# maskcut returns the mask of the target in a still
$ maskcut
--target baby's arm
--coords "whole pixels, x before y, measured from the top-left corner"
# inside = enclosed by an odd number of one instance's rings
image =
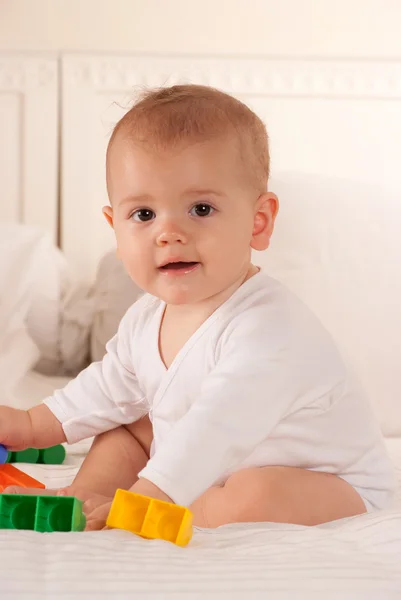
[[[103,433],[120,425],[134,422],[148,412],[148,407],[133,370],[131,355],[132,323],[133,313],[136,317],[137,309],[133,306],[122,320],[117,334],[107,345],[105,358],[100,362],[94,363],[83,371],[64,388],[55,392],[52,396],[44,400],[43,404],[28,411],[24,411],[6,407],[0,407],[0,443],[13,450],[18,450],[28,447],[46,447],[65,441],[71,443]]]
[[[22,450],[29,447],[43,448],[52,446],[67,441],[61,424],[46,405],[41,405],[26,411],[3,406],[0,407],[0,443],[4,445],[12,451]]]

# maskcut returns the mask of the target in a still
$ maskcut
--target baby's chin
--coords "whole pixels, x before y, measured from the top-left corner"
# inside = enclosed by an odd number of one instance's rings
[[[224,294],[223,281],[211,281],[200,272],[177,277],[167,277],[160,274],[153,278],[149,279],[136,278],[131,275],[136,284],[146,293],[158,298],[167,304],[172,305],[195,305],[203,303],[223,293]]]
[[[206,293],[205,286],[196,285],[183,281],[176,281],[163,283],[150,288],[149,293],[157,297],[168,305],[194,305],[202,303],[210,298],[211,293]]]
[[[182,283],[178,286],[177,284],[177,289],[172,289],[172,285],[169,290],[157,290],[157,293],[154,293],[158,298],[167,304],[174,305],[179,305],[198,304],[206,299],[203,294],[196,293],[194,289],[187,285]]]

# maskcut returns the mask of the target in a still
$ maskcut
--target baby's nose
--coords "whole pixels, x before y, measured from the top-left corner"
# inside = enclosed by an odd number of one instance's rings
[[[160,246],[177,243],[186,244],[187,242],[186,236],[183,232],[176,230],[170,231],[164,231],[160,233],[157,237],[157,245]]]

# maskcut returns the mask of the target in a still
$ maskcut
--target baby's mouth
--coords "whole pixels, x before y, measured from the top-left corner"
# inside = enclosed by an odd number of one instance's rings
[[[166,273],[171,272],[180,273],[178,272],[186,273],[191,271],[200,264],[200,263],[191,261],[186,262],[182,261],[178,261],[176,262],[171,262],[159,267],[159,270]]]

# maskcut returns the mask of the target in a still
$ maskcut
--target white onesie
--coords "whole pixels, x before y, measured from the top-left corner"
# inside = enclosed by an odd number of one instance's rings
[[[135,421],[148,413],[153,423],[154,437],[150,461],[140,474],[155,484],[178,504],[188,505],[213,484],[223,481],[231,473],[245,467],[274,465],[291,466],[337,474],[355,487],[370,510],[387,507],[394,491],[394,474],[379,427],[364,396],[352,380],[330,336],[309,309],[281,284],[262,271],[250,278],[202,324],[182,348],[168,369],[163,365],[158,348],[159,330],[165,304],[153,296],[145,295],[130,308],[122,320],[117,335],[109,341],[103,361],[92,364],[64,388],[44,401],[62,424],[67,440],[71,443]]]

